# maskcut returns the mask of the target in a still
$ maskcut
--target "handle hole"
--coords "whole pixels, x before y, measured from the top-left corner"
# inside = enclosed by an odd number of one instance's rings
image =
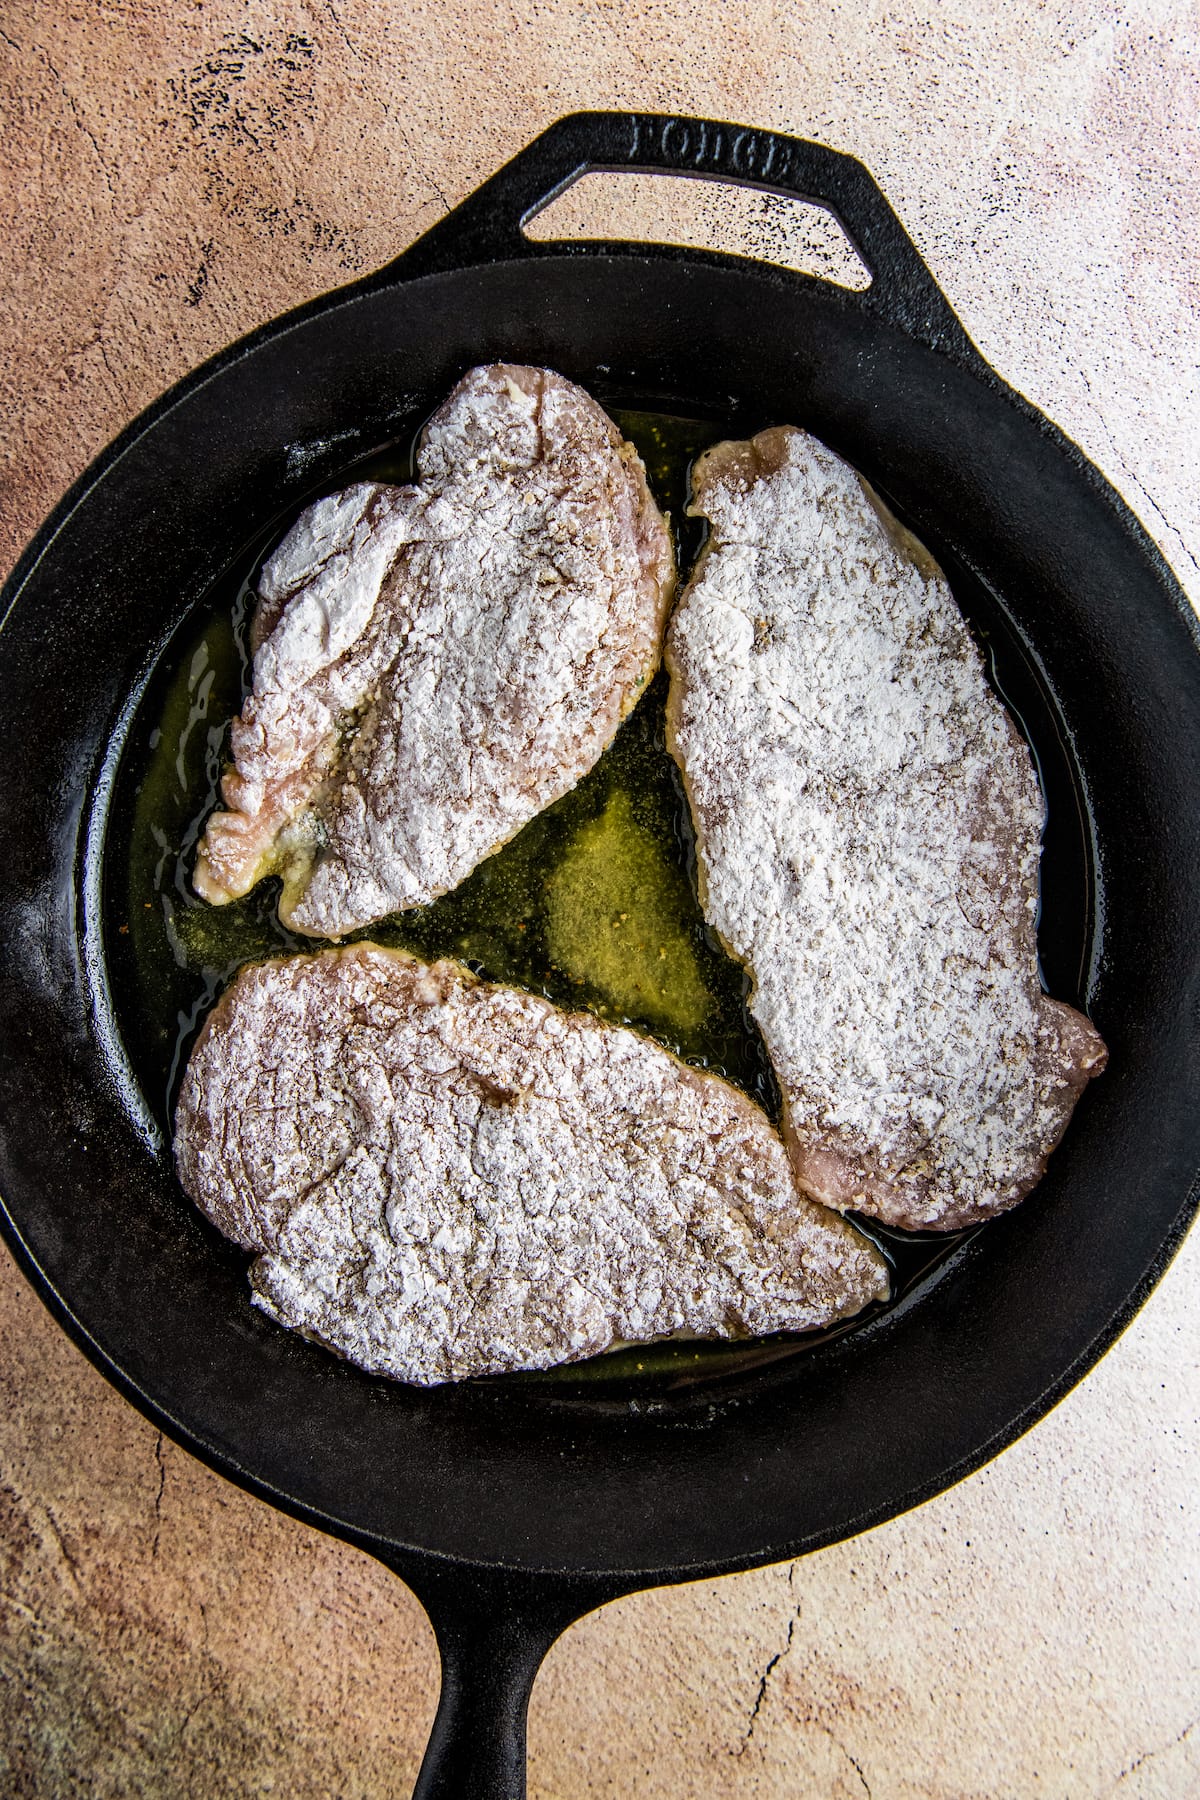
[[[596,171],[584,174],[527,222],[524,234],[534,242],[595,239],[674,244],[763,260],[858,291],[869,288],[872,277],[835,217],[827,208],[808,201],[701,178],[645,172]]]

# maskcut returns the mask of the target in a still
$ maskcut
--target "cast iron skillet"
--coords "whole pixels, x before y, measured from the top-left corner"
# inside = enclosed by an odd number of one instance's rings
[[[36,537],[7,587],[0,643],[0,699],[11,761],[0,827],[0,1175],[6,1236],[36,1288],[79,1345],[134,1404],[193,1453],[266,1500],[373,1553],[410,1583],[432,1614],[442,1655],[443,1692],[419,1794],[523,1794],[525,1708],[537,1663],[567,1622],[621,1592],[797,1556],[902,1512],[978,1467],[1042,1415],[1112,1343],[1164,1269],[1196,1205],[1197,903],[1200,896],[1200,667],[1194,617],[1139,523],[1073,445],[1002,383],[976,352],[881,195],[858,163],[807,142],[695,120],[597,113],[559,122],[390,267],[268,326],[205,366],[146,412],[82,478]],[[242,1264],[183,1200],[161,1135],[133,1077],[110,992],[102,877],[124,854],[108,832],[113,784],[137,700],[171,635],[244,543],[357,455],[412,431],[467,366],[497,358],[549,364],[611,400],[627,396],[749,430],[781,420],[807,424],[877,483],[971,590],[1023,671],[1051,807],[1043,946],[1055,993],[1088,1007],[1112,1052],[1034,1197],[963,1246],[929,1287],[870,1325],[735,1380],[614,1392],[490,1380],[423,1392],[368,1377],[267,1321],[249,1305]],[[581,173],[601,167],[706,175],[817,201],[837,215],[874,278],[862,294],[720,254],[606,243],[532,245],[520,225]]]

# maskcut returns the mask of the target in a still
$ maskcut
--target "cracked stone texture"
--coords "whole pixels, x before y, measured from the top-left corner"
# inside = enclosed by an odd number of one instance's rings
[[[267,317],[387,260],[550,119],[578,105],[698,111],[811,135],[860,155],[880,181],[987,357],[1082,444],[1131,502],[1195,598],[1200,596],[1200,491],[1194,479],[1200,279],[1191,224],[1200,208],[1196,15],[1181,2],[942,4],[931,24],[911,0],[729,6],[714,0],[623,10],[607,0],[449,0],[394,9],[378,0],[52,4],[8,0],[0,17],[4,232],[0,247],[0,385],[5,421],[0,553],[7,565],[60,492],[132,415],[201,358]],[[1193,1235],[1144,1312],[1085,1384],[995,1464],[907,1517],[794,1565],[627,1599],[575,1626],[553,1650],[533,1696],[530,1788],[537,1800],[623,1794],[952,1800],[1200,1795],[1196,1298],[1200,1239]],[[425,1616],[404,1589],[365,1558],[253,1502],[162,1439],[84,1364],[6,1261],[0,1273],[0,1791],[17,1796],[393,1796],[409,1792],[435,1702],[436,1656]],[[677,183],[665,202],[620,196],[608,214],[636,233],[664,206],[679,227],[837,273],[839,248],[777,206],[709,196]],[[565,223],[586,228],[592,198],[563,202]]]

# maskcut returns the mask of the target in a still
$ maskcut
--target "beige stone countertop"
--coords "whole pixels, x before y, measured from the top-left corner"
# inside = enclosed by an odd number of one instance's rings
[[[692,112],[784,129],[856,153],[873,172],[988,360],[1076,440],[1125,495],[1195,599],[1200,595],[1199,340],[1200,28],[1183,0],[1051,0],[893,0],[694,0],[633,9],[607,0],[417,0],[402,8],[371,0],[7,0],[0,13],[3,551],[6,567],[62,490],[129,419],[198,361],[268,317],[385,262],[553,118],[584,105]],[[532,1699],[530,1791],[535,1798],[820,1796],[822,1800],[1173,1799],[1200,1794],[1200,1366],[1196,1332],[1200,1237],[1193,1233],[1143,1312],[1084,1384],[996,1462],[912,1514],[795,1564],[625,1599],[572,1628],[551,1652]],[[0,1795],[30,1797],[405,1796],[412,1786],[436,1697],[436,1652],[423,1612],[372,1560],[252,1501],[157,1434],[74,1351],[5,1257],[0,1272]],[[782,253],[788,228],[769,218],[739,223],[720,200],[705,202],[706,227]]]

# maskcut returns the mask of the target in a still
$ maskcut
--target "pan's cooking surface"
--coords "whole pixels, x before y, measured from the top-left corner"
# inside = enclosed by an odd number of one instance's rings
[[[523,249],[513,220],[562,175],[529,164],[498,223],[494,194],[457,214],[456,238],[239,346],[161,405],[64,507],[16,576],[0,646],[0,697],[15,752],[0,834],[0,1108],[6,1229],[60,1315],[127,1393],[228,1474],[356,1540],[518,1568],[674,1576],[774,1559],[862,1528],[937,1490],[1010,1440],[1083,1372],[1137,1305],[1189,1217],[1197,1132],[1188,1074],[1194,1058],[1198,779],[1176,747],[1200,734],[1195,635],[1171,578],[1110,489],[980,364],[858,165],[771,139],[771,174],[835,185],[875,266],[876,284],[861,297],[750,264],[662,251]],[[245,547],[346,467],[347,454],[408,436],[466,366],[499,357],[552,365],[609,401],[631,398],[741,434],[779,418],[806,424],[870,478],[942,560],[1041,756],[1051,818],[1042,948],[1051,991],[1086,1000],[1113,1053],[1032,1199],[958,1250],[930,1288],[844,1338],[724,1380],[653,1395],[501,1381],[420,1393],[369,1379],[260,1317],[245,1302],[244,1259],[181,1203],[160,1130],[140,1095],[103,910],[103,877],[128,855],[112,785],[146,685],[183,624]],[[710,160],[747,155],[745,141],[705,130],[685,140]],[[668,149],[634,120],[631,156]]]
[[[584,1006],[655,1036],[674,1052],[743,1086],[777,1121],[780,1098],[765,1050],[747,1008],[748,980],[705,923],[696,896],[693,832],[681,781],[664,743],[665,674],[659,675],[594,771],[444,900],[353,934],[428,957],[459,957],[486,979],[529,987],[564,1006]],[[244,962],[315,948],[279,923],[274,882],[221,909],[201,901],[190,884],[196,851],[228,754],[228,720],[239,710],[249,682],[248,634],[258,568],[279,534],[275,530],[247,550],[196,607],[168,648],[132,727],[120,777],[110,840],[121,849],[106,870],[106,939],[123,1037],[148,1104],[169,1142],[175,1101],[190,1048],[216,997]],[[1085,813],[1053,704],[1005,608],[959,572],[993,681],[1021,721],[1056,799],[1043,878],[1042,945],[1059,995],[1082,1007],[1095,910]],[[829,1336],[850,1333],[884,1309],[877,1306],[831,1333],[703,1343],[674,1341],[633,1348],[525,1379],[579,1394],[665,1396],[801,1355]],[[693,459],[724,434],[721,423],[614,405],[613,416],[642,453],[657,500],[672,522],[682,586],[704,541],[703,523],[686,515]],[[862,1221],[892,1264],[893,1307],[929,1284],[971,1232],[917,1234]],[[364,478],[401,482],[414,478],[412,439],[349,464],[326,489]],[[582,888],[589,929],[600,888],[602,942],[561,923],[562,895]],[[637,938],[652,934],[651,961],[640,969]],[[615,959],[604,950],[627,925]]]

